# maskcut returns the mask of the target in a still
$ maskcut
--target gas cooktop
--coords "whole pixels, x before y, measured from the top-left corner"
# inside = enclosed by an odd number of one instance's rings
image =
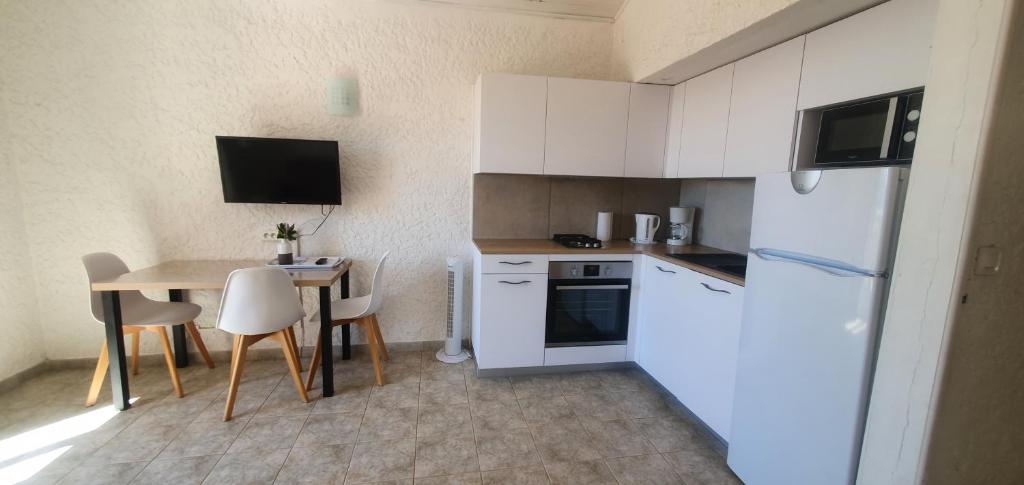
[[[555,234],[552,240],[566,247],[571,248],[590,249],[603,247],[601,241],[589,236],[581,234]]]

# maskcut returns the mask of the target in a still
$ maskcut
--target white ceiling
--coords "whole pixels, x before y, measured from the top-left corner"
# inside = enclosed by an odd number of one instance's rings
[[[571,18],[610,22],[614,20],[623,5],[627,0],[417,0],[424,3],[443,4],[505,11],[509,12]]]

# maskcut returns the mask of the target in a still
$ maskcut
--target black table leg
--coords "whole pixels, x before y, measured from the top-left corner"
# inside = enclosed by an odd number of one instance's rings
[[[349,324],[344,324],[342,330],[342,359],[347,360],[351,359],[351,333]],[[340,277],[340,290],[342,299],[346,299],[350,297],[350,287],[349,272],[347,271]]]
[[[113,403],[116,409],[123,410],[130,408],[128,379],[123,336],[121,305],[118,291],[103,291],[102,297],[109,362],[109,369],[113,399]]]
[[[175,359],[175,364],[177,368],[183,368],[189,366],[189,360],[187,350],[186,331],[184,325],[176,325],[172,327],[173,342]],[[169,292],[169,300],[172,302],[180,302],[184,301],[183,296],[183,291],[179,289],[171,289]]]
[[[333,350],[332,339],[331,304],[331,295],[330,286],[321,286],[319,290],[320,331],[321,359],[322,393],[323,397],[330,397],[334,395],[333,376]]]

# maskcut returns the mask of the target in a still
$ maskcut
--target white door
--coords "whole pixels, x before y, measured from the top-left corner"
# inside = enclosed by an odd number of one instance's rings
[[[753,55],[736,62],[731,98],[724,168],[724,177],[754,177],[766,173],[787,171],[790,164],[796,118],[796,105],[800,80],[801,59],[803,55],[804,37],[799,37]]]
[[[681,144],[683,115],[683,111],[685,100],[686,83],[681,83],[672,87],[670,105],[665,157],[664,178],[677,178],[679,171],[679,160]]]
[[[924,86],[928,72],[932,39],[938,0],[892,0],[807,34],[799,95],[798,110],[807,109]]]
[[[852,484],[858,461],[870,382],[870,370],[877,331],[883,279],[846,273],[830,274],[834,270],[786,260],[765,260],[751,255],[748,263],[736,385],[728,453],[728,465],[748,485],[801,484]]]
[[[634,83],[630,85],[626,148],[625,177],[650,178],[661,178],[663,173],[667,123],[671,90],[669,86]]]
[[[479,343],[481,347],[477,352],[479,367],[487,369],[542,366],[544,362],[547,283],[547,274],[483,274],[481,278],[479,327],[480,333]]]
[[[680,338],[674,341],[679,361],[677,369],[682,381],[678,397],[680,401],[725,440],[729,441],[741,319],[745,288],[686,269],[683,274],[684,285],[675,306],[680,314],[681,332]]]
[[[629,84],[621,82],[559,78],[548,78],[548,93],[544,173],[550,175],[567,175],[620,177],[624,174],[628,111],[629,107]]]
[[[486,173],[542,174],[544,166],[544,147],[547,87],[546,77],[504,74],[481,74],[476,85],[476,122],[474,144],[473,173]]]
[[[734,64],[729,64],[687,81],[686,86],[686,101],[683,108],[682,133],[678,177],[687,178],[721,177],[723,172]]]
[[[678,396],[682,383],[679,364],[679,344],[682,338],[682,327],[681,320],[684,316],[679,300],[683,285],[685,269],[650,257],[646,257],[643,272],[643,284],[641,288],[641,301],[637,363],[671,393]]]

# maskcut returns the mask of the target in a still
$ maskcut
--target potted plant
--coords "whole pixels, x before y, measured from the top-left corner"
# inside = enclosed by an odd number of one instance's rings
[[[277,246],[277,256],[278,264],[283,265],[289,265],[294,263],[292,244],[290,243],[298,238],[298,233],[295,229],[294,224],[289,224],[281,222],[277,226],[276,238],[278,239]]]

